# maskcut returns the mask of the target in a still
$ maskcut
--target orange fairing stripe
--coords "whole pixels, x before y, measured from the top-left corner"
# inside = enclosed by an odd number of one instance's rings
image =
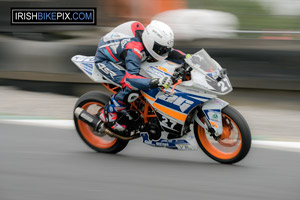
[[[141,92],[143,96],[147,99],[152,100],[150,101],[155,101],[155,99],[151,97],[147,94],[143,92]]]
[[[181,113],[170,109],[159,104],[155,103],[153,103],[153,107],[154,107],[168,115],[174,118],[184,122],[186,119],[187,115]]]
[[[162,71],[171,75],[172,75],[166,68],[159,66],[157,68]]]

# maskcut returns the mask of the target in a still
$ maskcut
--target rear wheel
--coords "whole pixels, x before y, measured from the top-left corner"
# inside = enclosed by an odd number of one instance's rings
[[[219,139],[215,140],[207,131],[198,124],[194,122],[194,131],[196,139],[198,143],[201,148],[208,156],[217,161],[223,163],[228,164],[235,163],[241,160],[246,156],[250,149],[251,145],[251,135],[250,130],[247,123],[240,113],[229,105],[222,110],[222,118],[223,132]],[[204,123],[203,119],[200,120]]]
[[[124,149],[127,146],[128,142],[123,140],[105,135],[101,137],[97,136],[93,133],[94,129],[82,121],[78,119],[74,116],[74,122],[78,133],[81,138],[89,147],[98,152],[109,153],[117,153]],[[78,107],[82,108],[91,114],[95,115],[103,110],[105,105],[109,102],[110,97],[107,94],[99,92],[88,92],[79,98],[75,105],[74,111]]]

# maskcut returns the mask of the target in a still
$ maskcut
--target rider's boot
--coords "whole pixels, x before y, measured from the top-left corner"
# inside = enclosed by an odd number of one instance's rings
[[[103,121],[108,126],[112,129],[118,131],[123,131],[126,129],[126,125],[122,125],[117,122],[116,123],[117,117],[117,112],[121,112],[121,111],[126,109],[127,106],[128,105],[123,102],[115,99],[115,95],[113,95],[108,105],[106,105],[104,109],[102,111],[99,116],[102,122]]]

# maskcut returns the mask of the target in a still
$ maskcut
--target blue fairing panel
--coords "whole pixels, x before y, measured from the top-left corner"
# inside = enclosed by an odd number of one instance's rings
[[[178,146],[189,145],[189,142],[183,139],[174,139],[170,140],[166,139],[160,139],[157,141],[149,140],[149,136],[148,133],[141,133],[141,135],[143,139],[143,143],[153,146],[158,147],[165,147],[173,149],[178,149]]]
[[[191,94],[187,94],[182,92],[175,92],[174,95],[169,96],[171,95],[165,94],[157,97],[157,98],[155,102],[162,105],[170,108],[177,111],[187,114],[196,106],[210,99],[208,98],[199,96]]]

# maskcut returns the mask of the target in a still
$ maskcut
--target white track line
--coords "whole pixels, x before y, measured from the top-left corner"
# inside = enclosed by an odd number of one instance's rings
[[[74,129],[75,129],[75,126],[73,120],[42,120],[44,119],[39,120],[33,119],[34,120],[22,119],[0,119],[0,123],[11,124],[15,124],[33,126],[51,127],[53,128]],[[285,150],[300,152],[300,142],[295,142],[277,141],[257,140],[253,140],[252,143],[253,146],[258,147],[269,148]]]
[[[294,142],[280,141],[276,141],[258,140],[253,140],[252,143],[253,146],[267,148],[271,148],[281,150],[288,150],[293,151],[300,152],[300,142]]]
[[[13,124],[23,125],[34,126],[50,127],[57,128],[70,129],[74,129],[75,127],[73,120],[46,120],[40,119],[42,120],[37,119],[33,120],[21,119],[0,119],[0,123]]]

